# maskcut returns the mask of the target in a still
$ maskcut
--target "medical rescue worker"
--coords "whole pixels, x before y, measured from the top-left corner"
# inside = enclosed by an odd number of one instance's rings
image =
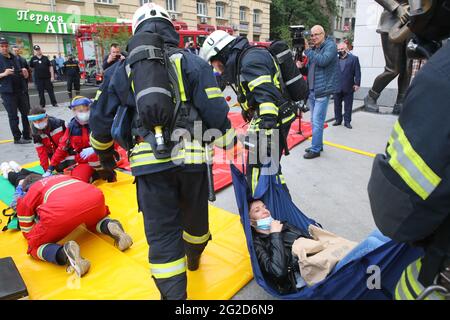
[[[217,30],[208,36],[200,51],[200,57],[211,64],[216,70],[222,74],[224,80],[238,87],[239,94],[238,99],[243,109],[242,113],[245,120],[250,122],[248,132],[252,146],[249,150],[247,173],[247,179],[254,193],[256,188],[262,165],[270,157],[272,163],[273,173],[278,173],[279,181],[285,185],[279,162],[284,151],[288,151],[286,140],[292,123],[296,117],[296,111],[287,99],[283,96],[280,84],[280,69],[268,49],[258,48],[248,49],[250,45],[246,37],[235,37],[222,30]],[[270,152],[260,152],[264,145],[263,140],[268,141]],[[305,93],[305,98],[307,93],[305,80],[300,77]],[[278,130],[279,136],[273,135],[274,129]],[[262,139],[263,135],[271,139]]]
[[[205,162],[205,151],[201,141],[184,139],[180,149],[167,158],[157,159],[150,143],[146,142],[137,130],[133,127],[134,145],[129,152],[132,173],[136,178],[139,210],[143,212],[144,223],[147,240],[150,246],[149,257],[151,272],[163,299],[187,299],[186,256],[188,269],[193,271],[198,269],[201,255],[211,237],[208,222],[208,186]],[[234,130],[230,130],[230,122],[227,117],[229,109],[215,79],[211,66],[195,55],[178,49],[179,37],[166,10],[153,3],[148,3],[137,9],[133,17],[132,29],[135,36],[142,33],[157,34],[163,38],[167,52],[177,52],[170,56],[179,87],[180,99],[183,105],[197,111],[205,128],[214,129],[224,136],[216,138],[215,144],[232,151],[236,140]],[[136,111],[135,99],[126,99],[131,96],[129,82],[125,68],[131,52],[126,60],[118,62],[106,70],[105,81],[92,108],[91,125],[91,144],[99,155],[103,167],[112,167],[115,163],[111,129],[114,117],[121,102],[121,93],[125,93],[124,99],[129,107]],[[160,92],[164,94],[171,94],[158,88],[148,88],[147,92]],[[146,92],[139,92],[137,96],[144,96]],[[159,77],[149,72],[149,77]],[[145,55],[140,56],[145,59]]]
[[[67,90],[69,98],[69,99],[73,99],[72,92],[72,87],[74,87],[76,95],[76,96],[80,95],[80,72],[79,63],[71,54],[68,56],[68,60],[64,62],[63,67],[64,73],[67,77]]]
[[[59,265],[69,264],[80,278],[89,270],[90,265],[89,261],[81,257],[79,245],[74,241],[68,241],[63,245],[55,244],[68,235],[81,224],[85,224],[90,231],[106,234],[115,240],[115,243],[122,252],[132,245],[132,238],[125,233],[120,222],[109,218],[110,213],[103,194],[101,190],[94,186],[76,179],[63,175],[52,176],[45,178],[37,174],[30,174],[20,183],[16,190],[17,200],[16,210],[20,228],[28,243],[28,253],[36,259],[47,261]]]
[[[413,58],[427,57],[431,58],[414,79],[407,93],[401,114],[393,129],[386,151],[386,155],[378,154],[374,161],[368,191],[375,223],[385,235],[399,242],[404,242],[424,248],[425,256],[410,265],[403,273],[395,291],[395,298],[412,300],[418,298],[443,299],[445,293],[449,299],[450,287],[450,59],[450,42],[430,57],[438,47],[436,42],[450,36],[450,0],[429,0],[427,1],[410,1],[410,28],[415,34],[415,39],[409,47]]]
[[[66,129],[65,121],[52,116],[47,115],[45,110],[41,107],[33,107],[30,112],[28,119],[32,125],[31,131],[34,144],[39,158],[40,164],[44,171],[48,171],[49,164],[59,144],[62,137],[64,136]],[[63,172],[64,169],[75,163],[75,154],[70,154],[54,169],[58,172]]]
[[[91,146],[89,140],[90,129],[89,124],[90,110],[91,100],[82,96],[77,96],[71,101],[70,108],[75,115],[70,121],[64,135],[60,140],[59,144],[50,162],[50,165],[44,174],[44,178],[50,175],[69,155],[74,155],[76,164],[70,172],[71,176],[78,178],[83,181],[88,182],[98,179],[100,177],[111,182],[115,180],[115,174],[113,170],[104,170],[101,165],[98,157]]]

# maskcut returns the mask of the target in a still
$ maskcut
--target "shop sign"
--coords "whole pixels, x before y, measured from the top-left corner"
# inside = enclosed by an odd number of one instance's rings
[[[71,6],[68,10],[71,10],[71,13],[45,12],[26,9],[22,9],[0,8],[0,32],[18,32],[35,33],[58,34],[74,34],[78,25],[85,24],[107,22],[116,22],[116,18],[108,17],[89,16],[77,14],[79,8],[75,6]]]

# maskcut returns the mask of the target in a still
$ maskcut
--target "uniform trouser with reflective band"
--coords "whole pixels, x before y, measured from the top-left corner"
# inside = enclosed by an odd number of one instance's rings
[[[259,132],[253,132],[249,135],[255,135],[257,136],[256,140],[251,138],[250,139],[250,143],[255,144],[253,141],[257,142],[255,147],[250,147],[249,151],[249,155],[247,158],[247,165],[246,172],[247,182],[251,188],[252,194],[255,192],[257,185],[262,166],[268,160],[262,161],[260,153],[258,149],[260,144],[259,134],[263,134],[264,131]],[[282,171],[280,162],[283,154],[284,148],[282,141],[287,139],[288,134],[292,123],[292,121],[288,123],[280,126],[279,133],[279,139],[272,139],[271,142],[272,145],[271,150],[278,150],[278,161],[277,180],[289,193]]]
[[[395,290],[395,300],[415,300],[426,288],[420,283],[418,279],[422,265],[420,258],[407,267],[403,273],[399,281]],[[435,292],[429,295],[425,300],[442,300],[445,298],[440,294]]]
[[[185,172],[180,169],[173,169],[165,171],[136,177],[137,185],[137,194],[139,209],[143,214],[145,231],[149,247],[149,258],[152,275],[163,299],[185,299],[187,282],[186,275],[186,262],[185,255],[201,255],[210,237],[208,219],[208,196],[206,172]]]

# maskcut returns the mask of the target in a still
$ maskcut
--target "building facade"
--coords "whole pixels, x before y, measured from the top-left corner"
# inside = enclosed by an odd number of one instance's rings
[[[152,0],[9,0],[0,2],[0,35],[7,37],[12,45],[17,45],[22,48],[23,55],[28,58],[32,55],[32,45],[41,45],[44,54],[52,56],[61,52],[64,56],[74,51],[74,33],[79,24],[110,22],[131,22],[134,11],[141,5]],[[234,35],[246,35],[250,41],[265,41],[269,39],[270,17],[270,0],[153,0],[156,3],[166,8],[171,15],[175,23],[189,29],[212,31],[219,29],[225,30]]]
[[[352,38],[354,33],[356,20],[356,6],[357,0],[337,0],[336,3],[337,11],[336,16],[334,20],[334,36],[336,39],[336,41],[341,41]]]

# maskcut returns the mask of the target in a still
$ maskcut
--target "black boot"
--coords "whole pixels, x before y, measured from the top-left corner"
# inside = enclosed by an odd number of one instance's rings
[[[402,104],[398,104],[396,103],[393,108],[392,114],[397,115],[399,115],[402,109]]]
[[[380,95],[381,94],[377,93],[371,89],[368,94],[364,99],[365,111],[376,113],[380,112],[379,111],[379,108],[377,104],[377,101]]]
[[[399,115],[402,109],[403,104],[405,97],[405,95],[403,94],[399,94],[401,95],[398,95],[396,103],[393,108],[392,114],[397,115]]]

